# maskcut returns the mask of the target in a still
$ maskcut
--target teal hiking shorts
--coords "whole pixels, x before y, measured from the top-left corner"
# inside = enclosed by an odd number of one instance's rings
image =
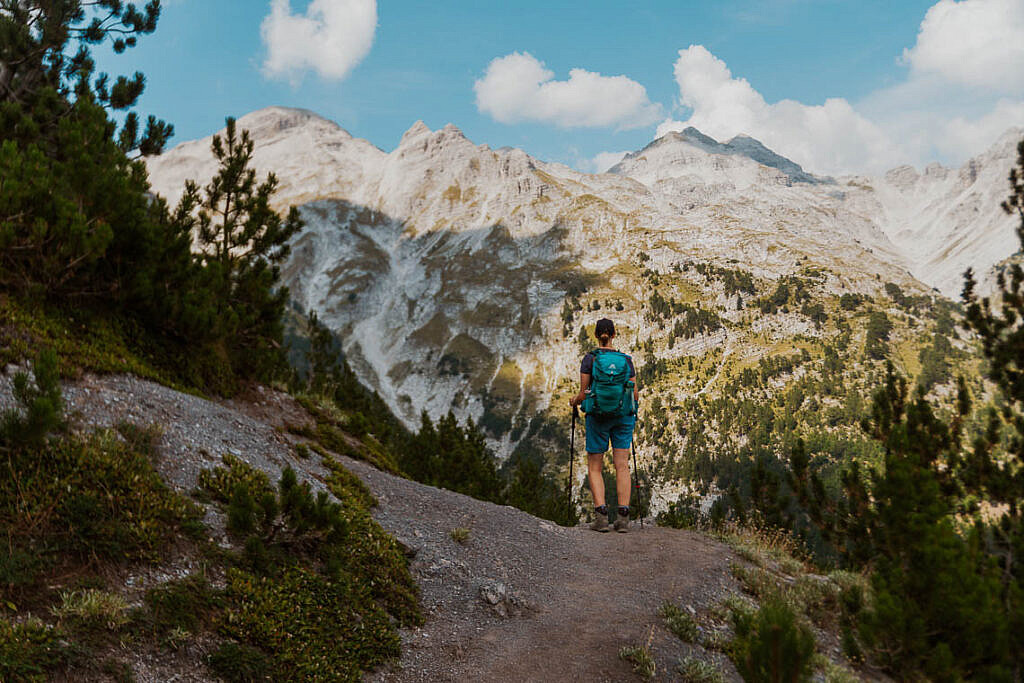
[[[635,414],[622,417],[607,419],[600,419],[588,414],[585,421],[586,449],[587,453],[602,454],[608,450],[610,440],[612,448],[630,449],[636,418]]]

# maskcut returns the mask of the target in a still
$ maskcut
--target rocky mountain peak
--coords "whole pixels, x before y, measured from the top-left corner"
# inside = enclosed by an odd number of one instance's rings
[[[1024,139],[1024,127],[1017,126],[1013,126],[1003,133],[1003,135],[994,143],[993,147],[999,149],[1009,147],[1015,149],[1021,140]]]
[[[303,129],[319,131],[346,138],[353,137],[336,123],[320,116],[313,112],[305,109],[276,106],[271,106],[246,114],[237,121],[238,127],[249,131],[252,137],[263,139],[276,136],[293,134]]]
[[[433,131],[421,121],[417,121],[403,135],[395,152],[400,159],[411,155],[416,156],[423,154],[429,156],[434,156],[445,150],[465,148],[476,148],[475,144],[468,140],[459,128],[449,123],[440,129]]]
[[[696,168],[704,166],[716,170],[739,167],[751,161],[761,166],[780,172],[788,183],[805,183],[816,184],[828,181],[805,172],[800,165],[778,154],[756,139],[745,134],[738,135],[723,144],[692,126],[680,131],[672,131],[653,141],[641,150],[627,154],[620,163],[612,167],[608,172],[632,177],[643,182],[641,176],[661,180],[678,176],[680,171],[692,176]]]
[[[398,147],[400,147],[406,144],[410,141],[431,133],[431,129],[421,120],[417,120],[402,136]]]

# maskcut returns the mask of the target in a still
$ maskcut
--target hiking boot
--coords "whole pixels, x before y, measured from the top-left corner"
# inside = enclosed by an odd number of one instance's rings
[[[614,530],[620,533],[625,533],[629,531],[630,522],[628,517],[620,515],[617,518],[614,523]]]
[[[590,529],[595,531],[604,532],[610,531],[607,514],[596,512],[594,521],[590,525]]]

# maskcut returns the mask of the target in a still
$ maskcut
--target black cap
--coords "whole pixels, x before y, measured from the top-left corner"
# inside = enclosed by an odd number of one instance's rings
[[[595,331],[595,336],[599,339],[604,335],[613,336],[615,333],[614,323],[609,319],[603,318],[596,322]]]

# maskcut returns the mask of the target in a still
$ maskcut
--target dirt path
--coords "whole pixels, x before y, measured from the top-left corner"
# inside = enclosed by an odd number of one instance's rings
[[[649,644],[658,666],[657,680],[674,680],[673,666],[692,650],[665,629],[656,611],[666,599],[698,611],[709,607],[727,592],[738,590],[729,574],[730,549],[699,534],[648,526],[625,534],[592,532],[584,528],[562,528],[508,507],[499,507],[449,492],[391,477],[359,462],[345,463],[368,483],[381,502],[376,516],[385,528],[416,552],[412,568],[422,588],[427,624],[404,635],[405,647],[399,663],[368,678],[379,681],[617,681],[637,679],[628,665],[617,657],[621,647],[637,643]],[[500,583],[512,597],[492,607],[481,595],[481,588],[491,593]],[[466,544],[453,542],[449,532],[458,526],[471,529]],[[722,658],[700,650],[700,658],[717,661],[730,676],[735,673]]]

